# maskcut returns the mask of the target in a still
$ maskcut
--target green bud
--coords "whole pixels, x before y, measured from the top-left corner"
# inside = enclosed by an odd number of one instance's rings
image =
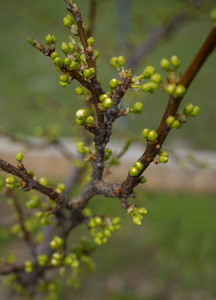
[[[105,150],[104,159],[105,161],[109,159],[112,154],[112,150],[110,148],[106,148]]]
[[[39,180],[39,182],[40,184],[45,186],[48,187],[49,186],[48,183],[47,179],[43,177],[42,176]]]
[[[77,69],[79,65],[76,61],[72,61],[70,65],[69,64],[69,69],[72,70],[73,70]]]
[[[133,223],[136,225],[141,225],[141,219],[137,216],[133,216],[132,220],[133,218]]]
[[[78,260],[74,260],[71,264],[72,265],[70,265],[72,269],[78,268],[79,266],[79,261]]]
[[[145,128],[144,130],[143,128],[142,135],[143,138],[147,138],[150,131],[150,129],[149,128]]]
[[[55,58],[60,57],[60,54],[57,52],[53,52],[50,57],[54,60]]]
[[[35,46],[35,43],[33,39],[29,38],[27,38],[28,42],[33,46]]]
[[[65,27],[70,28],[71,27],[73,23],[71,18],[65,17],[63,19],[63,23]]]
[[[94,221],[96,225],[97,226],[101,226],[102,224],[102,218],[100,217],[96,217],[95,216]]]
[[[210,17],[214,22],[215,24],[216,20],[216,8],[212,9],[210,13]]]
[[[115,68],[118,70],[119,70],[119,62],[117,57],[112,57],[110,61],[110,64]]]
[[[102,245],[102,239],[98,237],[95,237],[94,240],[95,244],[100,245]]]
[[[68,57],[67,56],[64,60],[64,64],[65,66],[69,66],[71,62],[71,59]]]
[[[56,43],[56,38],[53,34],[52,37],[52,43]]]
[[[141,177],[140,182],[143,183],[144,183],[148,180],[144,177],[145,176]]]
[[[158,83],[162,82],[162,78],[161,74],[157,73],[156,73],[151,76],[151,80],[156,83]]]
[[[154,74],[155,70],[156,69],[152,66],[147,66],[144,70],[142,75],[140,76],[144,79],[148,79]]]
[[[58,236],[55,236],[51,242],[50,243],[51,248],[56,249],[57,249],[63,246],[64,242],[64,240]]]
[[[161,68],[165,70],[166,71],[170,71],[170,65],[169,61],[165,58],[163,58],[160,62],[160,64]]]
[[[66,87],[68,84],[68,83],[64,81],[61,81],[59,82],[62,87]]]
[[[62,42],[61,47],[62,52],[66,55],[68,54],[68,44],[66,42]]]
[[[121,218],[120,217],[116,217],[112,219],[112,224],[115,225],[119,225],[120,221],[121,223]]]
[[[177,69],[179,66],[181,62],[179,58],[177,56],[173,55],[171,58],[171,61],[170,59],[172,66],[173,64],[174,69]]]
[[[179,120],[175,120],[171,125],[171,128],[175,128],[176,129],[180,128],[180,124]]]
[[[81,62],[85,64],[87,64],[86,58],[85,54],[81,54],[80,57]]]
[[[93,46],[95,41],[94,42],[94,38],[93,37],[89,37],[87,40],[88,47],[89,46]]]
[[[118,62],[121,67],[124,67],[125,66],[126,60],[123,56],[119,56],[118,58]]]
[[[22,162],[23,158],[23,154],[22,153],[18,153],[16,156],[16,160],[20,163]]]
[[[176,88],[176,84],[174,83],[172,84],[168,84],[165,88],[165,92],[169,95],[173,95],[174,92]]]
[[[39,197],[37,196],[33,196],[30,200],[26,202],[26,204],[27,208],[31,209],[40,207],[41,203],[41,201]]]
[[[182,85],[178,85],[175,90],[173,96],[176,98],[182,98],[184,95],[186,91],[186,88]]]
[[[142,91],[147,93],[148,92],[152,94],[156,92],[158,88],[157,84],[154,82],[149,82],[144,84],[143,84],[141,88]]]
[[[141,102],[138,102],[134,103],[134,104],[131,110],[132,113],[138,114],[142,113],[143,104]]]
[[[83,72],[83,75],[87,78],[88,78],[92,75],[89,69],[85,69]]]
[[[90,125],[94,124],[94,117],[90,116],[88,116],[85,121],[86,123],[86,124]]]
[[[69,49],[71,53],[74,53],[76,49],[76,45],[72,42],[69,42],[68,45]]]
[[[50,224],[51,222],[49,216],[42,216],[40,220],[41,225],[46,226]]]
[[[11,177],[6,178],[6,183],[10,184],[14,184],[16,181],[16,180],[13,176],[9,176]]]
[[[105,109],[108,109],[112,107],[113,106],[113,102],[111,98],[106,98],[103,102],[102,104]]]
[[[156,140],[158,136],[157,132],[153,130],[152,129],[149,133],[147,139],[148,137],[148,140],[152,142]]]
[[[144,166],[142,162],[138,161],[134,163],[134,166],[140,171],[142,171]]]
[[[76,94],[79,95],[83,95],[84,93],[84,89],[81,87],[77,87],[75,90]]]
[[[62,58],[60,57],[56,57],[53,61],[53,62],[57,67],[61,67],[63,64]]]
[[[96,61],[99,56],[99,54],[98,50],[93,50],[93,57]]]
[[[146,208],[144,207],[138,209],[138,213],[142,215],[146,215],[148,212]]]
[[[159,158],[159,162],[162,163],[167,163],[168,161],[168,157],[166,156],[161,155]]]
[[[26,261],[25,264],[25,272],[27,273],[31,273],[33,270],[33,263],[30,261]]]
[[[85,109],[80,109],[76,112],[76,116],[78,120],[86,119],[87,115],[87,110]]]
[[[40,266],[44,266],[48,264],[49,260],[47,256],[48,255],[40,255],[37,257],[38,263]]]
[[[108,95],[106,94],[102,94],[100,97],[100,101],[103,102],[107,97],[108,99]]]
[[[169,126],[171,126],[174,121],[175,121],[175,117],[173,116],[169,116],[166,120],[166,124]]]
[[[48,46],[49,45],[53,43],[53,38],[51,34],[48,34],[45,38],[45,40]]]
[[[60,81],[67,82],[68,82],[68,78],[66,74],[62,74],[60,77]]]
[[[193,110],[194,107],[193,104],[189,103],[184,106],[184,111],[186,114],[190,114]]]
[[[137,167],[134,166],[130,168],[129,171],[130,176],[134,177],[138,175],[139,173],[139,171]]]
[[[119,83],[117,79],[114,78],[110,80],[109,85],[111,89],[115,89],[118,85]]]
[[[192,112],[191,111],[190,116],[192,116],[193,117],[198,115],[200,111],[200,107],[198,106],[194,106]]]
[[[95,68],[91,67],[90,69],[89,67],[89,70],[91,74],[91,75],[95,74]]]

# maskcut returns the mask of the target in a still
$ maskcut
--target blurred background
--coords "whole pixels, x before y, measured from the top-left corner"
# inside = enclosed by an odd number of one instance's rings
[[[113,216],[120,215],[123,219],[123,229],[114,235],[110,242],[95,251],[93,257],[97,265],[94,274],[82,274],[82,285],[79,291],[63,288],[60,295],[67,299],[142,300],[178,300],[182,299],[203,300],[216,299],[215,277],[216,273],[216,240],[215,173],[216,167],[215,148],[216,144],[215,133],[216,86],[215,77],[216,53],[212,53],[190,87],[184,99],[184,103],[190,102],[201,107],[200,115],[196,119],[191,118],[180,130],[170,132],[164,147],[170,154],[170,161],[167,166],[151,166],[147,172],[147,182],[144,189],[138,189],[135,204],[147,207],[149,213],[140,229],[134,226],[117,201],[104,199],[101,207],[101,198],[97,197],[90,204],[96,214],[108,213]],[[15,163],[14,154],[19,152],[22,145],[7,138],[15,136],[20,140],[26,135],[30,137],[37,136],[44,130],[52,131],[55,136],[59,134],[70,150],[75,152],[74,141],[83,132],[76,124],[74,115],[77,109],[85,105],[84,100],[76,95],[74,89],[79,85],[75,82],[63,89],[59,84],[59,76],[51,60],[29,45],[27,38],[35,38],[38,42],[45,44],[44,37],[50,33],[56,35],[58,52],[63,41],[68,41],[69,30],[63,26],[62,19],[67,14],[64,1],[43,1],[13,0],[0,2],[0,34],[1,38],[0,55],[0,87],[1,91],[0,112],[0,150],[1,158]],[[98,68],[98,75],[105,90],[109,89],[109,80],[119,75],[109,64],[111,57],[122,55],[126,57],[128,66],[132,68],[133,74],[141,74],[146,65],[153,65],[160,74],[167,75],[160,68],[160,60],[164,57],[169,58],[176,54],[181,60],[180,72],[184,73],[213,25],[208,13],[216,5],[214,0],[153,0],[149,1],[133,0],[99,0],[97,4],[93,35],[95,39],[95,47],[100,53]],[[110,147],[118,150],[119,146],[123,146],[127,136],[134,138],[134,142],[124,159],[121,167],[114,172],[112,179],[123,180],[130,164],[141,155],[145,146],[141,136],[143,128],[157,128],[168,100],[167,96],[160,91],[153,95],[129,91],[124,99],[123,107],[132,106],[135,101],[143,102],[143,113],[132,118],[128,117],[117,120]],[[69,169],[68,162],[51,147],[47,149],[26,151],[26,164],[40,175],[52,176],[58,169],[56,176],[64,179]],[[83,1],[77,0],[85,23],[89,22],[90,0]],[[79,228],[73,235],[74,240],[82,233],[88,234],[84,228]],[[8,250],[1,246],[3,252]],[[118,142],[121,135],[122,141]]]

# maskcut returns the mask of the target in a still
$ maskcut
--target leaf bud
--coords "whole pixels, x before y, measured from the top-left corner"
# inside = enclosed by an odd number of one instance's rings
[[[53,62],[57,67],[61,67],[63,64],[62,58],[60,57],[56,57],[53,61]]]
[[[170,60],[172,65],[173,65],[174,69],[177,69],[179,66],[181,62],[181,60],[175,55],[173,55]]]
[[[87,40],[88,47],[89,46],[93,46],[95,41],[94,42],[94,38],[93,37],[89,37]]]
[[[49,45],[53,43],[53,38],[51,34],[48,34],[45,38],[45,40],[48,46]]]
[[[130,168],[129,171],[130,176],[134,177],[138,175],[139,173],[139,171],[137,167],[134,166]]]
[[[134,104],[130,111],[133,113],[138,114],[142,113],[143,104],[141,102],[138,102],[134,103]]]
[[[54,60],[55,58],[60,57],[60,54],[57,52],[53,52],[50,57]]]
[[[162,82],[162,78],[161,74],[157,73],[156,73],[151,76],[151,80],[156,83],[158,83]]]
[[[60,77],[60,81],[67,82],[68,82],[68,78],[66,74],[62,74]]]
[[[176,129],[180,128],[180,124],[181,125],[179,121],[180,120],[176,120],[171,124],[171,128],[175,128]]]
[[[110,64],[115,68],[118,70],[119,70],[119,62],[117,57],[112,57],[110,61]]]
[[[81,87],[77,87],[75,90],[76,94],[79,95],[83,95],[84,93],[84,89]]]
[[[66,55],[68,54],[68,44],[66,42],[62,42],[61,47],[62,52]]]
[[[22,153],[18,153],[16,156],[16,158],[17,162],[21,163],[23,159],[23,154]]]
[[[153,142],[157,139],[158,135],[156,131],[152,130],[151,130],[148,135],[148,137],[147,137],[149,141]]]
[[[175,90],[173,96],[176,98],[182,98],[184,95],[186,91],[186,88],[182,85],[178,85]]]
[[[87,110],[85,109],[80,109],[76,112],[76,116],[78,120],[86,119],[87,115]]]
[[[109,85],[111,89],[115,89],[118,85],[119,83],[117,79],[114,78],[110,80]]]
[[[170,65],[169,61],[165,58],[163,58],[162,60],[161,58],[160,64],[161,68],[165,70],[166,71],[170,71]]]
[[[149,128],[145,128],[144,130],[143,128],[142,135],[143,138],[147,138],[150,131],[150,129]]]
[[[175,117],[173,116],[169,116],[166,120],[166,124],[169,126],[171,126],[174,121],[175,121]]]
[[[33,46],[35,46],[35,43],[33,39],[29,38],[27,38],[28,42]]]
[[[124,67],[125,66],[126,60],[123,56],[119,56],[118,58],[118,62],[121,67]]]
[[[134,163],[134,166],[140,171],[142,171],[144,166],[142,162],[138,161]]]

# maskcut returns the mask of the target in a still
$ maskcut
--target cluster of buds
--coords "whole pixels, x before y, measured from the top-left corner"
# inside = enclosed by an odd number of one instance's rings
[[[136,225],[141,225],[142,220],[144,216],[148,213],[146,208],[142,207],[143,208],[138,208],[134,205],[131,205],[127,210],[127,214],[132,216],[133,223]]]
[[[160,74],[154,74],[155,72],[155,68],[152,66],[147,66],[144,70],[142,74],[138,76],[133,77],[133,83],[131,87],[142,91],[146,93],[150,93],[152,94],[156,92],[158,88],[159,84],[162,80],[162,78]],[[150,79],[152,80],[142,85],[140,85],[142,79]]]
[[[83,142],[82,141],[78,142],[76,146],[77,146],[77,149],[78,153],[83,154],[87,154],[91,153],[91,151],[90,147],[86,146],[87,145]]]
[[[112,150],[110,148],[106,148],[105,150],[104,157],[104,161],[110,160],[108,159],[110,158],[112,154]]]
[[[100,97],[101,104],[100,102],[98,105],[99,109],[102,111],[103,111],[112,107],[113,106],[113,102],[111,98],[106,94],[102,94]]]
[[[87,116],[87,109],[82,108],[80,109],[76,112],[76,123],[79,125],[86,126],[84,125],[91,126],[94,124],[94,117],[92,116]]]
[[[107,242],[109,237],[111,237],[113,231],[118,230],[121,228],[120,225],[121,219],[118,217],[116,217],[112,219],[108,218],[104,218],[97,216],[93,218],[90,218],[88,225],[89,229],[90,228],[92,236],[94,237],[94,241],[97,245],[101,245],[106,243]]]
[[[169,158],[169,154],[167,152],[163,152],[161,148],[159,152],[155,157],[154,160],[153,160],[155,164],[162,163],[167,163]]]
[[[134,177],[138,175],[143,169],[143,167],[144,167],[142,162],[138,161],[134,163],[133,167],[130,168],[129,171],[130,176]]]
[[[6,183],[6,187],[10,189],[20,188],[24,188],[26,186],[26,182],[23,180],[18,180],[14,177],[12,176],[8,176],[10,177],[7,177],[5,181]]]
[[[156,131],[155,130],[151,130],[148,128],[144,128],[146,129],[143,129],[142,133],[142,137],[146,139],[151,142],[153,142],[157,141],[158,135]]]
[[[116,69],[117,69],[120,75],[120,76],[124,74],[124,68],[126,61],[126,59],[122,56],[118,56],[120,57],[112,57],[110,61],[110,65],[114,67]],[[122,72],[121,73],[120,67],[122,68]]]

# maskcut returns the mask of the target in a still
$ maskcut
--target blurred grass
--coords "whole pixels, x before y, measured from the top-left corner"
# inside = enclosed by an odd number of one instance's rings
[[[62,41],[67,41],[69,32],[62,24],[62,19],[66,13],[64,1],[30,1],[25,0],[13,1],[0,1],[0,32],[2,40],[0,51],[0,87],[1,91],[0,112],[1,125],[9,132],[23,132],[32,136],[35,127],[54,123],[60,126],[62,135],[71,136],[75,127],[74,116],[76,109],[84,105],[83,101],[74,94],[75,83],[64,90],[59,84],[59,76],[49,58],[45,57],[26,42],[27,37],[33,37],[43,44],[46,33],[56,34],[58,50]],[[185,98],[185,102],[192,102],[201,107],[201,112],[198,118],[190,120],[181,130],[174,134],[177,138],[185,139],[195,147],[215,149],[216,140],[212,138],[214,134],[214,120],[216,85],[214,84],[215,78],[215,66],[216,54],[213,53],[193,83]],[[169,57],[174,54],[178,55],[182,61],[181,69],[183,73],[211,28],[211,22],[209,18],[209,7],[213,6],[213,1],[205,1],[203,7],[198,13],[193,11],[191,20],[183,25],[175,34],[162,41],[135,70],[136,74],[140,73],[146,64],[153,64],[159,72],[159,62],[162,57]],[[96,41],[95,47],[100,51],[101,55],[99,62],[98,73],[100,78],[106,89],[111,78],[117,75],[114,69],[108,64],[112,56],[123,54],[129,58],[130,51],[125,46],[118,30],[118,14],[114,0],[108,1],[104,0],[99,3],[94,36]],[[140,0],[130,1],[130,25],[127,40],[131,46],[139,45],[148,35],[151,29],[162,24],[165,20],[183,9],[186,1],[175,1],[167,0],[162,2],[157,0],[145,2]],[[155,95],[145,95],[140,93],[130,92],[125,98],[125,105],[132,105],[134,99],[144,101],[144,111],[142,115],[117,121],[117,125],[122,128],[135,134],[145,127],[156,128],[167,102],[167,96],[159,92]],[[69,124],[60,116],[58,111],[44,105],[36,105],[42,95],[57,101],[64,107],[63,112],[67,111],[74,125]],[[77,1],[83,13],[83,20],[87,20],[89,1]]]

